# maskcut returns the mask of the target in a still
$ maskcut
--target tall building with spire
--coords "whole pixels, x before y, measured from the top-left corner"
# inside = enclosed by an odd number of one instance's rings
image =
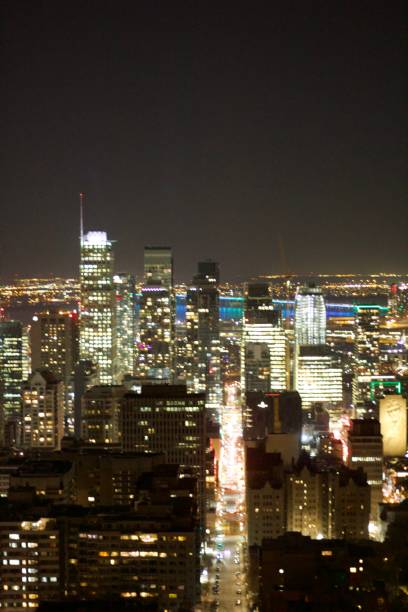
[[[136,375],[144,379],[171,382],[173,378],[174,360],[175,310],[175,300],[173,286],[173,260],[171,248],[148,246],[144,250],[144,283],[141,289],[139,320],[139,337]]]
[[[80,310],[80,359],[92,361],[97,367],[97,382],[101,384],[112,384],[114,380],[114,355],[115,351],[114,340],[114,305],[115,295],[113,281],[113,271],[114,259],[112,242],[104,231],[88,231],[84,236],[81,232],[80,289],[81,293]]]

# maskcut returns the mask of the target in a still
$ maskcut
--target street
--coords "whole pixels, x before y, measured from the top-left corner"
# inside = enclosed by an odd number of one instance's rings
[[[247,611],[246,554],[245,529],[244,451],[242,437],[242,419],[238,385],[232,384],[227,387],[227,403],[221,415],[221,447],[219,471],[219,482],[216,491],[216,516],[215,527],[209,535],[208,557],[209,561],[202,578],[203,593],[201,604],[196,607],[196,611],[220,610],[225,611],[238,610]]]

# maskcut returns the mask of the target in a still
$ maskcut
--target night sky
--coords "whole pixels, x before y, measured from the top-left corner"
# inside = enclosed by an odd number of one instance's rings
[[[78,274],[79,190],[87,193],[85,229],[104,229],[117,241],[117,270],[141,274],[144,244],[174,246],[176,280],[190,280],[198,260],[209,257],[219,260],[223,279],[242,280],[257,273],[280,272],[403,271],[407,270],[407,161],[406,16],[401,1],[227,2],[191,0],[77,1],[1,1],[0,68],[1,174],[0,280],[13,276]]]

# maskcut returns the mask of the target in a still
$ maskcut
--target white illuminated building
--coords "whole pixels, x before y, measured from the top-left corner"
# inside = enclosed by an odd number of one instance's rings
[[[254,322],[244,322],[241,350],[241,386],[244,391],[255,391],[284,390],[289,388],[288,371],[288,341],[284,329],[271,323]]]
[[[306,345],[324,345],[326,342],[326,311],[324,299],[320,288],[313,286],[307,286],[298,289],[295,299],[295,334],[296,342],[299,346]]]
[[[300,349],[300,353],[297,358],[297,366],[295,386],[301,396],[303,409],[310,409],[314,403],[320,403],[332,406],[336,404],[341,404],[343,400],[342,381],[342,369],[336,365],[332,357],[318,350],[309,350],[305,347]]]
[[[81,252],[80,275],[81,292],[80,315],[80,360],[91,360],[97,367],[97,382],[104,384],[113,384],[114,327],[114,299],[113,276],[113,256],[112,241],[108,240],[106,232],[100,231],[90,231],[81,237]]]

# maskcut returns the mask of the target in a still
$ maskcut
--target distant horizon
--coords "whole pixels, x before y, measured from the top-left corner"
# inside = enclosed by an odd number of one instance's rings
[[[270,280],[282,278],[288,278],[293,277],[295,278],[308,277],[329,278],[334,277],[342,278],[363,277],[382,277],[386,278],[390,277],[403,278],[408,278],[408,272],[319,272],[315,272],[263,273],[247,277],[246,280],[235,280],[221,279],[220,284],[231,282],[242,283],[248,282],[252,280]],[[12,276],[0,278],[0,283],[11,283],[15,280],[51,280],[51,279],[80,281],[79,276],[57,274],[41,275],[34,275],[30,276],[16,273]],[[143,272],[139,275],[128,270],[118,269],[113,274],[126,273],[133,275],[137,280],[143,276]],[[192,278],[188,280],[175,280],[175,284],[191,283]]]

